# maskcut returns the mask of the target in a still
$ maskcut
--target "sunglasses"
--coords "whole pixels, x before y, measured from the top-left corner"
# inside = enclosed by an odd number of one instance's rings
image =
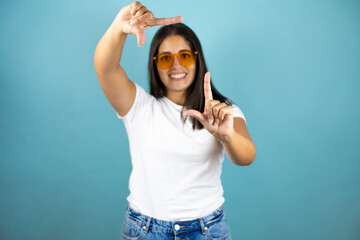
[[[164,70],[168,69],[172,67],[174,61],[174,57],[178,57],[177,58],[179,62],[182,66],[188,67],[194,64],[196,59],[196,54],[197,56],[198,52],[193,50],[184,50],[180,52],[175,54],[165,53],[160,54],[154,57],[153,58],[156,64],[160,69]]]

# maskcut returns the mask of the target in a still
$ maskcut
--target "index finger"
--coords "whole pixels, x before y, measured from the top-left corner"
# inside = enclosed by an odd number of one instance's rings
[[[183,17],[181,16],[176,16],[178,17],[168,18],[155,18],[155,25],[168,25],[178,23],[182,21],[183,19]]]
[[[205,102],[210,101],[208,100],[213,100],[212,91],[211,92],[210,76],[210,72],[208,72],[205,74],[204,81],[204,88]]]

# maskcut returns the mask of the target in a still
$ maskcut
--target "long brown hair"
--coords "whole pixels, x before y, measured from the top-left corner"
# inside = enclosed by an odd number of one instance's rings
[[[159,29],[152,40],[150,50],[148,67],[149,73],[150,94],[157,98],[161,98],[166,96],[166,89],[159,76],[156,65],[154,62],[153,57],[157,55],[160,45],[165,38],[171,35],[179,35],[185,38],[189,44],[192,50],[194,50],[198,52],[196,60],[196,71],[194,80],[187,90],[185,104],[183,111],[186,109],[193,109],[203,113],[205,105],[204,88],[204,78],[205,74],[208,70],[206,64],[202,48],[199,40],[195,33],[187,26],[182,23],[175,24],[164,26]],[[214,99],[224,102],[228,105],[232,106],[232,101],[221,94],[217,90],[211,82],[211,88]],[[202,129],[203,125],[196,119],[192,118],[193,129]],[[186,118],[182,120],[186,121]]]

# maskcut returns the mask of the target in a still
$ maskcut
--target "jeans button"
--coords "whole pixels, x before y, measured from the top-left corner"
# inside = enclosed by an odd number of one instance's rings
[[[181,227],[177,224],[174,226],[175,230],[179,230],[180,228]]]

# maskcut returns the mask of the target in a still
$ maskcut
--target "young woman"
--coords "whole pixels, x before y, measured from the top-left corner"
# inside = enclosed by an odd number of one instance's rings
[[[118,117],[123,120],[128,136],[133,170],[129,182],[130,193],[122,230],[122,239],[231,239],[230,232],[225,216],[223,190],[220,178],[225,151],[230,161],[237,165],[249,165],[255,160],[256,148],[247,130],[244,116],[240,109],[228,99],[219,93],[211,83],[200,42],[194,32],[181,22],[183,17],[155,19],[153,14],[138,1],[123,7],[99,42],[95,51],[94,63],[99,81],[108,100],[116,111]],[[150,94],[129,79],[120,65],[122,50],[127,34],[136,35],[140,47],[145,42],[144,30],[157,25],[166,25],[159,29],[152,41],[149,59]]]

